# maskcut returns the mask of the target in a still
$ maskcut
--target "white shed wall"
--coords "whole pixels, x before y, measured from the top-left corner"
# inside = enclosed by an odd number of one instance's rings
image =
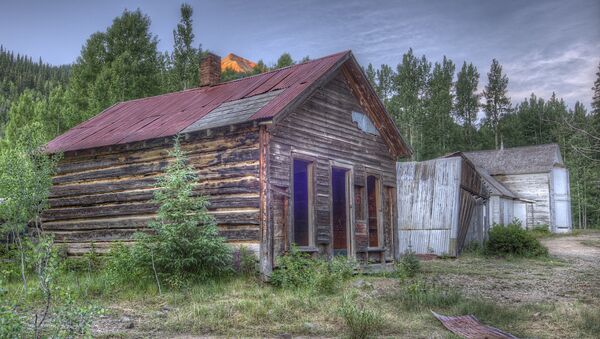
[[[572,228],[571,200],[570,195],[569,173],[567,169],[558,167],[553,169],[551,173],[552,179],[551,183],[552,221],[551,228],[553,232],[560,233],[570,232]]]
[[[550,201],[550,173],[536,173],[532,174],[502,175],[493,176],[518,196],[526,199],[536,201],[533,205],[533,216],[532,225],[539,225],[543,224],[551,226]]]
[[[409,249],[420,254],[432,253],[438,255],[456,255],[454,246],[457,235],[458,212],[460,185],[460,174],[461,158],[445,158],[416,163],[397,163],[397,185],[398,225],[398,254],[404,253]]]

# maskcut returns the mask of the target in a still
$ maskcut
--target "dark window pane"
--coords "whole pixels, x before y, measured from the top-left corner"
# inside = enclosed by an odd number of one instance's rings
[[[377,201],[378,200],[377,193],[377,178],[373,176],[367,176],[367,188],[368,210],[369,243],[369,247],[378,247],[379,243],[378,234],[379,236],[378,228],[378,224]]]
[[[293,190],[294,226],[293,232],[294,234],[294,242],[300,246],[309,246],[309,200],[309,162],[301,160],[295,159],[293,163],[294,168],[293,169],[294,174],[293,181],[294,186]]]

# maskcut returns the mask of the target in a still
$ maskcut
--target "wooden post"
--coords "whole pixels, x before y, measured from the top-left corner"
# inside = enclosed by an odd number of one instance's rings
[[[259,162],[260,171],[259,175],[260,189],[260,269],[263,280],[268,280],[272,272],[273,264],[273,229],[270,216],[270,200],[268,171],[269,147],[269,133],[266,125],[261,125],[259,132],[260,157]]]

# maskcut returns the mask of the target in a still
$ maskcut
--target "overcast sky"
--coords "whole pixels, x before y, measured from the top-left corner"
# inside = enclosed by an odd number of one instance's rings
[[[320,0],[298,1],[198,1],[188,0],[194,9],[194,28],[198,44],[223,56],[232,52],[255,61],[261,59],[271,65],[282,52],[289,51],[296,60],[307,55],[314,58],[351,48],[362,65],[386,63],[395,66],[410,46],[418,56],[424,54],[432,61],[440,60],[445,54],[459,66],[465,60],[475,63],[481,75],[480,88],[488,81],[486,75],[492,58],[498,58],[509,77],[509,92],[514,104],[533,93],[547,98],[554,91],[572,106],[577,99],[589,106],[592,87],[600,60],[600,0],[564,1],[560,0],[544,1],[364,1],[346,0],[336,1]],[[24,0],[12,1],[0,0],[0,42],[5,48],[56,64],[73,63],[90,33],[103,30],[125,9],[140,9],[152,18],[152,32],[160,38],[160,50],[170,50],[173,42],[172,31],[179,18],[179,2],[171,1],[108,0],[96,1],[40,1]]]

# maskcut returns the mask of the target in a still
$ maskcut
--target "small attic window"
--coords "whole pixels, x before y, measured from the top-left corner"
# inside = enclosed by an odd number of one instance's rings
[[[365,114],[361,112],[352,111],[352,120],[356,123],[358,128],[364,132],[375,135],[379,135],[379,133],[377,129],[370,118]]]

